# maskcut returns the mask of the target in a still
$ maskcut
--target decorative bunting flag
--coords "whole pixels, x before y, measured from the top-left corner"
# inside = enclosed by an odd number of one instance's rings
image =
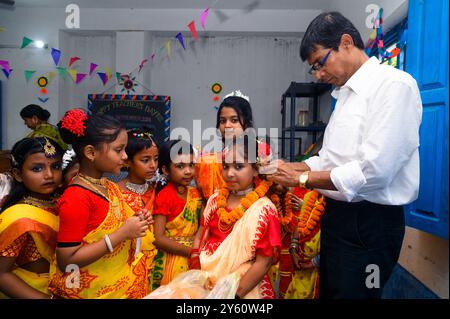
[[[57,66],[59,62],[61,51],[57,49],[53,48],[51,50],[51,54],[55,64]]]
[[[28,82],[32,76],[36,71],[32,70],[26,70],[24,71],[26,82]]]
[[[75,82],[77,78],[77,70],[71,69],[69,69],[68,72],[73,80]]]
[[[116,76],[117,82],[120,82],[121,77],[121,73],[120,72],[116,72]]]
[[[89,76],[92,76],[92,74],[97,67],[98,65],[94,63],[91,63],[90,66]]]
[[[108,79],[111,77],[112,71],[110,68],[106,68],[106,74]]]
[[[69,69],[72,65],[72,64],[79,60],[80,60],[80,58],[76,56],[72,57],[70,59],[69,65]]]
[[[204,28],[202,29],[205,29],[206,19],[208,15],[209,9],[210,8],[208,8],[204,10],[200,17],[202,27]]]
[[[178,39],[182,46],[185,51],[185,47],[183,37],[180,31],[175,37]]]
[[[61,77],[65,78],[67,74],[67,72],[66,68],[62,67],[57,67],[58,72]]]
[[[49,72],[47,76],[49,80],[50,83],[56,75],[56,73],[54,72]]]
[[[0,60],[0,67],[3,69],[7,70],[9,72],[10,70],[9,61],[5,60]]]
[[[198,40],[197,31],[196,32],[195,22],[193,19],[188,25],[189,28],[194,38],[195,42],[199,41]]]
[[[23,37],[22,45],[21,45],[20,49],[22,49],[29,45],[29,44],[33,42],[34,41],[26,37]]]
[[[145,63],[149,61],[147,59],[143,59],[139,65],[139,68],[138,73],[140,73]]]
[[[108,79],[107,74],[102,72],[97,72],[97,73],[101,80],[104,86],[107,83]]]
[[[3,72],[7,79],[8,78],[9,80],[9,77],[12,71],[12,69],[6,70],[7,69],[2,69]]]
[[[171,56],[171,47],[170,40],[166,42],[166,46],[167,52],[169,59]]]
[[[79,73],[77,73],[76,78],[76,84],[78,84],[85,78],[87,74]]]

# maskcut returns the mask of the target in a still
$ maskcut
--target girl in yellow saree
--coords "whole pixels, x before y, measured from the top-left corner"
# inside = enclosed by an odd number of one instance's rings
[[[0,298],[51,298],[48,289],[48,276],[50,261],[55,249],[59,221],[54,208],[55,203],[53,196],[56,189],[62,182],[61,160],[62,152],[60,146],[46,138],[25,138],[15,144],[12,150],[14,182],[0,213]]]
[[[125,147],[127,143],[127,133],[119,121],[106,115],[96,115],[88,116],[83,110],[69,110],[58,125],[63,139],[72,146],[81,162],[79,171],[58,202],[58,210],[60,218],[60,227],[55,257],[51,266],[49,290],[58,298],[141,298],[148,293],[146,265],[136,247],[136,238],[145,236],[148,226],[153,221],[141,211],[138,215],[126,204],[118,186],[102,177],[103,173],[108,172],[115,174],[119,172],[126,159]]]
[[[198,229],[200,216],[203,202],[198,190],[189,186],[194,176],[194,154],[192,146],[188,143],[178,140],[169,140],[159,147],[159,168],[168,179],[168,184],[157,194],[153,213],[155,217],[155,245],[159,250],[154,262],[152,290],[168,283],[177,275],[189,269],[188,260],[193,242]],[[172,159],[170,153],[175,153]]]

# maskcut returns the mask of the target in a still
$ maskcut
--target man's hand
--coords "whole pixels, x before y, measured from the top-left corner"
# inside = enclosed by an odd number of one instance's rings
[[[287,187],[294,187],[300,185],[298,180],[299,176],[302,172],[299,168],[298,163],[286,163],[281,160],[277,160],[272,163],[264,167],[263,171],[267,173],[267,179]]]

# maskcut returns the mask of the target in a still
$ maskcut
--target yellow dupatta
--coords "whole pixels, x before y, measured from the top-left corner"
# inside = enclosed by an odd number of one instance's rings
[[[56,258],[54,258],[50,270],[50,281],[49,290],[54,294],[61,298],[90,299],[96,298],[101,299],[107,299],[130,298],[136,299],[144,297],[148,292],[148,286],[146,278],[146,268],[145,261],[142,257],[134,258],[135,250],[135,240],[125,240],[115,247],[113,253],[107,253],[96,261],[75,271],[67,273],[62,273],[56,264]],[[85,245],[91,244],[98,241],[102,241],[105,235],[110,234],[117,230],[130,216],[134,215],[134,211],[127,205],[123,198],[119,188],[112,182],[108,181],[107,183],[110,208],[104,220],[98,227],[87,234],[82,240]],[[77,276],[79,281],[75,280]]]
[[[201,270],[207,271],[211,276],[217,280],[225,276],[235,272],[241,277],[246,273],[253,263],[256,257],[256,252],[255,245],[256,241],[264,235],[262,227],[266,223],[270,215],[278,217],[275,205],[266,197],[262,197],[246,210],[244,214],[234,225],[230,233],[217,248],[212,254],[203,249],[200,254],[200,258]],[[263,282],[261,282],[243,298],[248,299],[260,299],[265,296],[264,289],[262,286]],[[206,221],[209,215],[216,211],[216,194],[209,199],[204,215]]]
[[[185,246],[192,247],[193,241],[199,226],[199,220],[202,203],[202,198],[197,189],[188,186],[188,191],[185,206],[178,216],[171,221],[166,223],[165,230],[165,235],[170,238]],[[154,260],[152,291],[162,285],[166,285],[178,274],[189,270],[188,262],[188,258],[182,256],[176,255],[159,250]]]
[[[24,234],[29,233],[32,237],[39,252],[43,258],[50,262],[55,250],[56,242],[56,236],[59,229],[59,217],[43,209],[27,204],[17,204],[10,207],[0,214],[0,251],[9,246],[12,242]],[[37,274],[19,267],[12,271],[17,276],[31,287],[43,293],[49,294],[48,287],[48,273]],[[0,292],[0,299],[8,297]]]

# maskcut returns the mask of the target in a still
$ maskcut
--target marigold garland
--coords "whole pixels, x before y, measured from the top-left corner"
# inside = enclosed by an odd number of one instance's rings
[[[301,208],[300,216],[300,220],[298,226],[299,228],[300,238],[307,238],[318,226],[320,222],[321,217],[325,210],[325,204],[324,197],[316,191],[312,191],[305,194],[304,198],[304,202]]]
[[[227,188],[221,188],[218,193],[217,202],[218,208],[217,212],[220,222],[230,225],[234,224],[238,220],[242,217],[246,210],[261,197],[265,195],[268,191],[273,182],[264,180],[259,183],[256,189],[248,194],[240,200],[240,205],[230,211],[226,211],[227,200],[229,196],[230,192]]]
[[[294,215],[293,212],[291,205],[291,200],[292,194],[291,192],[287,192],[284,197],[284,205],[282,211],[279,212],[279,216],[280,222],[283,226],[289,225],[291,222]],[[278,208],[281,201],[279,195],[275,194],[272,194],[270,198],[271,198],[272,201]]]

